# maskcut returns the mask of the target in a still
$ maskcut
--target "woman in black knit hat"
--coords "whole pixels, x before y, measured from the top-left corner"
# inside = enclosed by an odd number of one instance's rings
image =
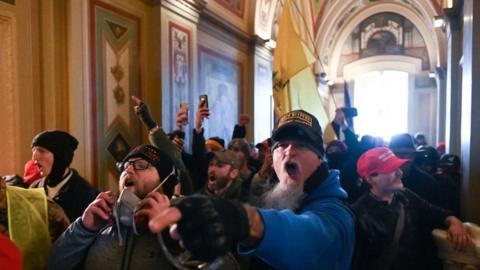
[[[78,174],[78,172],[70,167],[76,149],[78,145],[77,139],[68,133],[60,130],[43,131],[35,136],[32,141],[32,159],[39,168],[43,177],[30,185],[30,188],[43,187],[48,197],[60,205],[64,210],[71,222],[81,216],[86,207],[95,199],[97,192],[91,184]]]

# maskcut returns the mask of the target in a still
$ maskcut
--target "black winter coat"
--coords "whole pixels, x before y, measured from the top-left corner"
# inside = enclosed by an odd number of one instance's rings
[[[435,206],[424,200],[408,189],[405,189],[396,193],[391,203],[379,200],[371,193],[364,194],[352,207],[357,217],[357,234],[355,255],[352,264],[352,269],[361,269],[370,270],[375,269],[373,266],[384,250],[392,243],[395,229],[400,210],[400,202],[403,203],[405,211],[405,225],[398,244],[398,249],[389,269],[403,269],[414,270],[435,269],[434,264],[436,262],[434,258],[436,251],[433,244],[431,231],[436,228],[443,228],[446,218],[451,215],[448,211]]]

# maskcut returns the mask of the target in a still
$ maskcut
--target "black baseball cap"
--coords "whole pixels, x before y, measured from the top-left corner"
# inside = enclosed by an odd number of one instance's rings
[[[274,144],[280,140],[286,138],[292,138],[303,142],[321,157],[324,155],[323,139],[321,126],[315,116],[303,110],[295,110],[287,113],[280,117],[276,126],[272,133],[272,140]]]

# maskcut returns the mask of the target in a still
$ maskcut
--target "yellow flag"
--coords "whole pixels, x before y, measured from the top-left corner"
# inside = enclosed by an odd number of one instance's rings
[[[321,98],[317,88],[316,82],[312,71],[310,67],[308,67],[300,72],[290,79],[288,86],[288,91],[290,95],[290,110],[302,109],[312,114],[316,117],[319,122],[320,126],[324,129],[329,121],[327,114],[321,101]]]
[[[315,58],[308,48],[303,42],[296,29],[295,21],[293,20],[290,0],[285,1],[280,21],[279,29],[274,56],[273,65],[273,94],[275,105],[275,113],[280,116],[289,111],[299,109],[303,109],[315,115],[323,128],[328,122],[328,118],[322,103],[310,65],[315,62]]]
[[[288,88],[286,87],[290,78],[310,65],[315,59],[310,63],[304,52],[304,46],[296,30],[296,27],[292,17],[290,0],[286,0],[283,9],[279,25],[279,31],[276,42],[277,44],[274,54],[273,67],[273,93],[275,105],[275,111],[278,115],[282,115],[290,110]]]

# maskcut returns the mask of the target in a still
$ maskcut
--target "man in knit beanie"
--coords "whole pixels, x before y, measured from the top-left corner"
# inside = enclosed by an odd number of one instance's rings
[[[173,269],[161,251],[161,247],[157,240],[157,235],[148,230],[147,225],[151,211],[163,204],[169,205],[169,200],[178,181],[178,172],[172,159],[158,148],[151,145],[139,145],[130,152],[121,162],[117,163],[117,167],[121,172],[118,183],[120,192],[118,196],[111,191],[102,192],[86,209],[81,218],[73,222],[70,226],[53,245],[47,269]],[[168,198],[163,200],[160,194],[166,194]]]
[[[55,130],[41,132],[32,139],[32,159],[35,165],[39,168],[42,178],[34,182],[30,186],[31,188],[42,187],[45,189],[48,198],[59,204],[64,210],[70,220],[73,221],[81,215],[90,202],[94,200],[97,193],[95,189],[91,184],[78,174],[78,172],[70,167],[76,149],[78,145],[78,140],[67,132]]]

